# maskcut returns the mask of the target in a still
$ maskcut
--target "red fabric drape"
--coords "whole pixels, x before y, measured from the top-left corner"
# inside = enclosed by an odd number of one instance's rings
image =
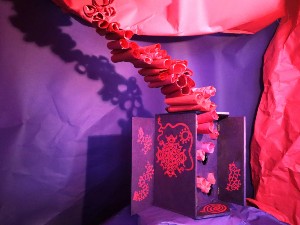
[[[283,18],[279,27],[265,55],[264,64],[264,90],[258,110],[256,119],[254,137],[252,142],[251,157],[252,176],[256,194],[255,199],[258,206],[276,216],[280,219],[293,224],[300,224],[300,116],[300,96],[299,92],[300,88],[300,24],[299,1],[286,1],[287,17]],[[285,214],[288,218],[283,218]]]

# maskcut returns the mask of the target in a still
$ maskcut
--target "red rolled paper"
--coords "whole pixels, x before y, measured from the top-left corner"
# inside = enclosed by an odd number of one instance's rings
[[[211,122],[207,123],[199,124],[197,124],[197,134],[208,134],[213,133],[214,129],[214,124]]]
[[[171,66],[172,61],[169,59],[156,59],[158,60],[154,60],[151,65],[152,66],[154,67],[152,68],[164,68],[162,69],[166,68],[169,68],[170,64]]]
[[[194,80],[193,80],[188,76],[186,76],[187,82],[187,86],[189,86],[190,90],[191,92],[192,90],[192,88],[195,87],[195,83]]]
[[[182,75],[180,76],[179,76],[176,82],[177,85],[182,88],[183,87],[187,85],[187,80],[186,76]]]
[[[145,68],[138,70],[138,73],[143,76],[154,76],[160,74],[158,73],[164,72],[167,70],[165,69],[160,69],[148,68]]]
[[[161,87],[165,85],[167,85],[175,82],[177,80],[173,78],[175,77],[170,76],[166,78],[165,79],[165,80],[154,82],[150,82],[148,85],[148,87],[152,88],[156,88]]]
[[[170,67],[169,70],[172,72],[170,73],[179,74],[183,74],[185,72],[186,68],[187,67],[185,63],[180,61],[180,62],[175,61]]]
[[[200,94],[206,98],[208,98],[215,95],[216,91],[216,89],[212,86],[206,86],[208,87],[194,88],[192,91],[195,93]]]
[[[197,122],[200,123],[204,123],[211,122],[215,120],[218,120],[219,117],[215,110],[207,112],[197,115]]]
[[[107,20],[104,18],[106,18],[104,14],[102,12],[98,12],[97,10],[97,12],[93,14],[92,19],[92,23],[97,22],[95,21],[100,21]]]
[[[181,105],[172,105],[168,107],[165,109],[169,112],[175,112],[192,111],[210,111],[211,109],[211,105]],[[184,97],[186,96],[181,96]]]
[[[197,105],[201,103],[205,100],[201,95],[193,94],[189,95],[179,97],[169,98],[165,99],[165,103],[169,105]]]
[[[129,41],[128,41],[124,39],[118,39],[120,40],[111,41],[107,43],[107,47],[110,49],[126,49],[130,48],[130,44]]]
[[[211,139],[217,139],[219,135],[219,133],[217,129],[213,129],[215,130],[211,133],[209,135]]]
[[[130,49],[119,53],[113,54],[111,57],[111,61],[115,63],[118,62],[123,62],[121,61],[129,62],[133,60],[137,59],[137,55],[135,54],[134,50]]]
[[[186,86],[182,88],[178,88],[180,89],[176,91],[167,95],[166,94],[166,98],[170,98],[179,97],[185,96],[190,94],[190,88],[187,86]]]
[[[163,72],[158,75],[156,76],[145,76],[144,79],[145,82],[158,82],[166,80],[170,80],[172,84],[173,83],[174,83],[176,79],[173,75],[168,73],[169,72]]]
[[[97,12],[97,8],[95,6],[91,5],[86,5],[83,7],[83,11],[86,17],[87,16],[89,18],[90,18]]]
[[[118,31],[110,32],[106,33],[105,38],[108,40],[117,40],[123,38],[128,40],[132,38],[133,34],[134,33],[130,30],[116,30]]]
[[[188,76],[192,76],[193,75],[193,71],[187,68],[186,69],[184,72],[184,75]]]
[[[173,60],[167,59],[156,59],[150,64],[148,64],[140,60],[137,60],[132,62],[135,68],[149,68],[162,69],[166,69],[171,65],[172,61]]]
[[[165,95],[167,95],[175,92],[180,91],[180,87],[176,84],[169,84],[171,85],[167,85],[161,88],[161,93]]]
[[[140,47],[139,48],[138,50],[142,53],[148,53],[158,51],[161,49],[161,45],[159,44],[154,44],[152,45]]]

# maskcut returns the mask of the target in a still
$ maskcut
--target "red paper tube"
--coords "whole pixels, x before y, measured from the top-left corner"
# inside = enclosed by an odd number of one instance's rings
[[[142,53],[149,53],[155,51],[159,51],[161,47],[161,45],[159,44],[154,44],[152,45],[140,47],[137,49]]]
[[[184,73],[184,72],[186,69],[186,65],[183,63],[175,63],[171,65],[169,69],[171,72],[172,73],[176,74],[180,74]]]
[[[120,30],[120,24],[117,22],[112,22],[112,24],[111,22],[107,28],[107,31],[110,32],[116,32]]]
[[[187,86],[184,87],[179,89],[179,90],[172,93],[166,95],[166,98],[172,98],[179,97],[183,96],[190,95],[190,88]]]
[[[180,76],[179,76],[176,82],[177,85],[182,88],[183,87],[187,85],[187,80],[186,76],[182,75]]]
[[[171,105],[196,105],[203,102],[203,97],[199,95],[193,94],[192,95],[188,95],[180,97],[170,98],[166,99],[165,102],[166,104]]]
[[[203,105],[173,105],[168,107],[165,109],[169,112],[175,112],[192,111],[208,111],[210,110],[206,107],[201,106]],[[181,96],[184,97],[186,96]]]
[[[140,54],[138,50],[135,50],[135,52],[139,59],[140,59],[147,64],[151,64],[153,61],[153,59],[147,55],[143,54]]]
[[[201,142],[201,147],[200,147],[202,151],[204,151],[206,153],[213,153],[215,148],[215,144],[212,142]]]
[[[160,74],[158,73],[164,72],[167,70],[165,69],[160,69],[148,68],[145,68],[138,70],[138,73],[143,76],[154,76]]]
[[[178,90],[178,91],[171,93],[167,95],[166,94],[166,98],[171,98],[185,96],[185,94],[183,94],[181,89]]]
[[[158,82],[166,80],[172,80],[172,83],[175,82],[176,78],[174,78],[174,76],[166,72],[163,72],[156,76],[145,76],[144,79],[145,82]]]
[[[212,86],[206,86],[208,87],[195,88],[192,90],[194,93],[201,94],[203,97],[208,98],[215,95],[216,91],[216,89]]]
[[[103,10],[104,15],[108,17],[112,17],[116,15],[116,12],[114,7],[104,7]]]
[[[213,122],[209,122],[209,123],[198,124],[197,127],[197,134],[208,134],[213,133],[214,130],[214,126]]]
[[[129,42],[130,44],[130,48],[135,49],[136,49],[140,46],[135,42]]]
[[[86,5],[83,7],[83,11],[86,17],[87,16],[89,18],[91,18],[97,11],[96,7],[92,5]]]
[[[105,38],[108,40],[117,40],[123,38],[128,40],[132,38],[133,34],[134,33],[130,30],[117,30],[119,31],[109,32],[105,35]]]
[[[197,115],[197,121],[198,123],[202,123],[211,122],[215,120],[218,120],[219,117],[215,110],[207,112]]]
[[[181,90],[182,94],[185,95],[190,95],[191,93],[191,88],[188,86],[184,86],[186,87],[182,87]]]
[[[219,134],[219,133],[216,129],[211,133],[210,132],[209,137],[214,140],[218,138]]]
[[[137,60],[132,62],[134,66],[134,67],[139,68],[151,68],[160,69],[164,69],[168,68],[171,64],[171,61],[173,60],[167,59],[156,59],[150,64],[148,64],[140,60]]]
[[[93,14],[92,19],[93,24],[94,22],[101,21],[105,20],[105,15],[104,14],[100,12],[95,12],[97,13]]]
[[[124,39],[120,39],[120,40],[111,41],[107,43],[107,47],[110,49],[127,49],[131,46],[130,45],[129,41],[128,41]]]
[[[129,62],[135,59],[136,59],[136,55],[134,54],[134,50],[130,49],[123,52],[114,54],[111,57],[111,61],[115,63],[123,61]]]
[[[195,88],[195,84],[194,80],[193,80],[188,76],[186,76],[187,81],[187,85],[190,89],[190,92],[194,86]]]
[[[158,60],[154,60],[151,65],[152,66],[154,67],[152,68],[169,68],[172,62],[172,60],[168,59],[156,59]]]
[[[171,84],[171,83],[175,82],[173,78],[171,77],[168,78],[162,81],[154,82],[150,82],[148,85],[148,87],[152,88],[156,88],[161,87],[165,85]]]
[[[187,68],[186,69],[184,72],[184,75],[188,76],[192,76],[193,75],[193,71]]]
[[[167,95],[175,92],[180,91],[180,87],[179,87],[175,84],[169,84],[171,85],[167,85],[161,88],[161,93],[165,95]]]

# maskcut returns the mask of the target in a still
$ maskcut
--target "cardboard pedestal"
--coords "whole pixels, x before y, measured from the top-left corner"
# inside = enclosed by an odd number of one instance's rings
[[[156,115],[155,118],[133,118],[132,130],[132,191],[131,200],[132,214],[138,213],[150,206],[153,205],[166,209],[197,219],[228,214],[229,210],[226,202],[232,202],[244,205],[245,197],[244,161],[245,155],[245,119],[242,117],[228,117],[214,123],[220,129],[220,135],[217,140],[211,139],[209,134],[197,134],[197,116],[196,112],[187,112],[189,113],[164,114]],[[197,160],[196,154],[198,150],[208,144],[215,147],[212,153],[207,153],[205,161]],[[199,177],[206,182],[209,178],[213,177],[216,181],[210,186],[210,190],[205,191],[198,189],[196,181]]]

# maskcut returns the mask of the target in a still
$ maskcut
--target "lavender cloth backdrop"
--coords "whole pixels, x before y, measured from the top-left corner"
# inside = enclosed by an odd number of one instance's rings
[[[99,224],[130,202],[130,156],[131,116],[149,117],[164,111],[163,97],[158,90],[148,88],[133,66],[126,63],[112,64],[109,59],[110,54],[106,47],[107,42],[97,35],[93,29],[84,25],[64,14],[49,0],[8,1],[2,0],[0,4],[1,10],[0,19],[0,63],[1,67],[0,88],[0,224],[13,225]],[[214,100],[218,105],[218,111],[228,111],[235,116],[247,116],[248,144],[253,124],[253,121],[261,90],[260,89],[262,55],[274,32],[276,25],[273,25],[255,35],[214,35],[198,37],[171,38],[155,37],[138,37],[139,42],[160,42],[173,58],[187,59],[191,69],[195,72],[194,79],[198,86],[214,85],[218,92]],[[248,171],[248,195],[251,195],[251,186]]]

